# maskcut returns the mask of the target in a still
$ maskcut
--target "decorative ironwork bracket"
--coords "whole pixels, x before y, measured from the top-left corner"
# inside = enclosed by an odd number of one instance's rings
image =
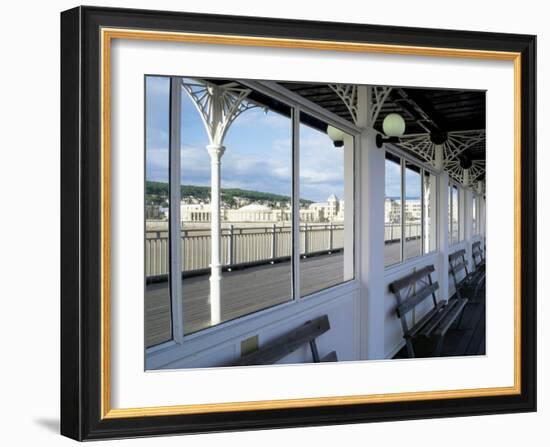
[[[342,84],[329,84],[329,87],[335,92],[345,105],[350,113],[355,124],[359,126],[359,119],[358,115],[359,111],[358,102],[358,85]],[[371,88],[370,121],[373,125],[381,110],[384,103],[392,89],[391,87],[379,87],[375,86]]]
[[[258,106],[246,100],[252,90],[241,87],[238,83],[231,83],[223,85],[218,85],[203,81],[198,81],[186,79],[182,81],[182,88],[187,92],[198,111],[203,121],[211,144],[221,146],[228,130],[235,119],[242,113],[250,109]]]

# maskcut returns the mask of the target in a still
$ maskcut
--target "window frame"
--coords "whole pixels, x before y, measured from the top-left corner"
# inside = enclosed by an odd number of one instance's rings
[[[450,230],[448,236],[448,243],[449,247],[455,246],[464,241],[463,229],[464,227],[461,220],[464,213],[462,212],[461,207],[463,201],[461,198],[463,192],[461,186],[457,182],[449,180],[448,187],[449,200],[448,207],[448,212],[449,226]],[[457,206],[456,205],[457,213],[457,239],[456,242],[453,238],[453,219],[454,215],[453,208],[453,188],[456,188]]]
[[[338,283],[331,286],[302,295],[301,284],[300,286],[301,275],[299,266],[303,260],[300,243],[301,239],[300,232],[301,221],[300,214],[300,126],[309,126],[301,121],[301,114],[308,115],[325,123],[336,127],[343,131],[340,127],[330,122],[323,116],[312,114],[299,106],[291,107],[293,119],[293,154],[293,179],[292,212],[293,213],[292,224],[293,235],[296,233],[293,238],[292,257],[293,266],[292,270],[293,274],[293,281],[297,285],[292,287],[293,295],[292,301],[306,299],[319,293],[325,291],[354,280],[357,278],[356,259],[356,216],[357,190],[358,186],[356,181],[357,177],[356,172],[358,164],[357,155],[357,149],[359,142],[358,134],[354,135],[349,135],[352,141],[351,169],[352,185],[352,225],[351,229],[353,237],[353,252],[351,256],[353,276]],[[345,191],[346,167],[346,162],[345,155],[343,155],[344,181],[344,189]],[[345,150],[345,145],[340,149]],[[294,123],[294,116],[297,117]],[[346,195],[344,192],[344,201]],[[345,245],[345,236],[343,244]],[[343,261],[345,266],[345,258]]]
[[[388,153],[395,157],[399,158],[401,186],[400,192],[401,202],[401,209],[400,224],[401,228],[400,251],[399,249],[400,257],[398,261],[388,265],[384,265],[384,269],[388,270],[412,261],[418,260],[424,257],[431,256],[439,250],[439,202],[439,182],[440,174],[431,166],[416,159],[393,145],[387,144],[385,150],[385,161]],[[406,183],[405,179],[407,166],[407,163],[419,168],[419,172],[421,181],[421,245],[421,254],[405,259],[405,243],[404,239],[405,231],[405,219]],[[435,214],[436,218],[435,227],[436,234],[435,239],[435,248],[427,252],[425,251],[424,216],[425,195],[423,186],[425,172],[427,172],[435,177],[436,181],[435,202]]]
[[[480,234],[479,215],[479,198],[478,194],[474,193],[472,193],[472,221],[473,225],[472,232],[473,236],[476,236]],[[474,209],[475,211],[475,219],[474,216]]]
[[[183,320],[183,296],[181,291],[176,299],[172,291],[172,282],[177,282],[177,278],[172,281],[170,274],[168,280],[170,288],[170,318],[172,337],[164,342],[144,348],[146,355],[162,352],[173,347],[180,347],[187,341],[204,339],[228,328],[233,328],[242,322],[263,317],[299,303],[307,302],[306,306],[311,306],[310,300],[324,299],[333,293],[339,297],[338,290],[356,287],[359,267],[357,256],[358,251],[357,246],[359,240],[357,233],[359,214],[357,210],[358,197],[360,182],[358,173],[361,129],[355,125],[305,99],[300,98],[271,81],[256,81],[238,80],[239,83],[280,101],[289,107],[291,111],[290,117],[292,134],[292,188],[291,203],[292,211],[291,284],[291,295],[288,301],[249,313],[185,335]],[[351,256],[353,277],[329,287],[300,297],[299,280],[300,276],[299,191],[299,165],[300,149],[299,132],[301,112],[306,113],[330,125],[338,128],[350,136],[353,143],[352,190],[353,204],[352,224],[353,240],[352,244],[353,252]],[[169,224],[169,240],[175,239],[179,242],[180,228]],[[170,206],[181,198],[179,188],[170,188]],[[169,143],[169,169],[172,169],[172,148]],[[183,79],[185,76],[163,76],[170,79],[171,86],[174,78]],[[181,250],[174,250],[175,256],[181,262]],[[169,125],[169,133],[172,134],[173,126]],[[170,258],[172,258],[172,249],[170,249]],[[180,155],[173,158],[179,160]]]

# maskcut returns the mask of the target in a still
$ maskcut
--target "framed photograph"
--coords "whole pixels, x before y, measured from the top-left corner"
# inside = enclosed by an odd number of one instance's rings
[[[153,11],[79,7],[61,13],[61,354],[61,434],[79,440],[536,411],[536,197],[535,36]]]

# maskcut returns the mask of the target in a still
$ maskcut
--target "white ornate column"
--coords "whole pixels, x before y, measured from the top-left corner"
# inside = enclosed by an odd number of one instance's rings
[[[221,167],[221,159],[225,150],[223,143],[226,133],[233,122],[242,112],[257,106],[245,100],[251,91],[234,82],[222,85],[213,84],[205,81],[184,80],[182,86],[189,96],[200,114],[208,136],[210,143],[207,147],[211,163],[211,202],[210,207],[211,237],[211,253],[210,300],[211,324],[215,325],[221,322],[221,284],[222,276],[221,253],[221,211],[220,207],[221,185],[220,173]]]
[[[223,145],[212,144],[207,146],[211,164],[211,246],[211,275],[209,279],[210,283],[210,296],[211,318],[212,325],[221,322],[221,282],[222,276],[221,253],[221,218],[220,213],[221,181],[220,176],[221,158],[225,150]]]

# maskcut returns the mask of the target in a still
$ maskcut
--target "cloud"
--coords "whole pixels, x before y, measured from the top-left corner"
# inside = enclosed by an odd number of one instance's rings
[[[291,120],[270,110],[267,114],[260,108],[254,108],[243,113],[234,121],[225,139],[226,153],[221,159],[222,187],[234,187],[290,195],[292,180],[292,153]],[[343,195],[343,149],[334,147],[327,135],[301,125],[300,187],[302,197],[317,201],[323,201],[332,193]],[[147,178],[151,180],[168,181],[168,109],[169,83],[166,78],[147,78]],[[181,170],[182,184],[210,185],[210,160],[205,147],[208,141],[202,120],[187,95],[183,95],[182,139],[183,139]]]
[[[264,108],[259,107],[255,107],[240,114],[233,123],[231,128],[239,130],[258,126],[259,125],[281,130],[286,130],[290,133],[292,124],[291,119],[271,110],[266,113]]]
[[[146,142],[147,148],[167,148],[169,139],[168,135],[169,101],[169,78],[148,76],[146,79]]]
[[[160,181],[167,182],[169,177],[168,168],[168,148],[153,148],[146,150],[146,179],[152,181]]]

